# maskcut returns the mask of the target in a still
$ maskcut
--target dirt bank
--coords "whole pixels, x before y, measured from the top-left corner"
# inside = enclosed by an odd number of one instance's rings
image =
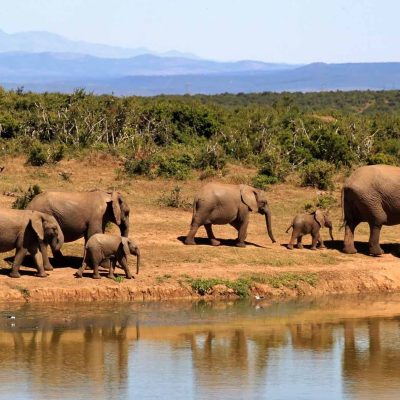
[[[159,300],[201,297],[199,293],[212,297],[231,297],[249,292],[251,296],[288,297],[345,293],[388,292],[400,290],[400,261],[397,256],[399,249],[400,226],[384,227],[381,238],[386,255],[374,259],[366,255],[366,243],[368,239],[368,226],[360,225],[356,232],[357,246],[360,252],[354,255],[345,255],[339,251],[342,245],[343,231],[339,230],[341,214],[340,205],[340,180],[332,195],[338,201],[331,211],[335,227],[334,234],[336,241],[325,241],[329,249],[314,251],[308,249],[288,251],[285,246],[289,238],[285,231],[295,213],[304,211],[304,205],[315,200],[318,195],[317,191],[288,184],[272,186],[268,193],[272,211],[273,230],[278,242],[272,245],[266,234],[264,218],[257,214],[251,216],[247,239],[248,247],[239,249],[231,244],[237,233],[229,226],[215,226],[215,235],[223,240],[220,247],[209,246],[203,229],[198,230],[198,246],[183,246],[182,239],[187,232],[191,217],[191,208],[171,208],[163,205],[161,199],[179,184],[184,201],[189,204],[195,192],[204,183],[197,180],[186,182],[158,180],[133,179],[122,176],[118,171],[118,163],[106,155],[93,154],[81,161],[71,160],[63,161],[55,166],[38,168],[25,166],[23,159],[4,160],[5,169],[0,177],[0,207],[10,207],[15,198],[33,184],[39,184],[43,190],[86,190],[95,188],[116,189],[122,192],[131,206],[131,236],[141,247],[143,264],[140,274],[132,281],[123,280],[113,281],[107,279],[93,280],[89,270],[83,279],[74,278],[74,273],[80,264],[83,251],[83,241],[66,244],[62,250],[66,256],[62,266],[58,266],[44,279],[34,277],[32,268],[22,267],[22,279],[8,278],[9,258],[13,253],[5,253],[0,255],[0,301],[21,301],[40,302],[126,300]],[[238,166],[230,166],[230,173],[222,179],[227,182],[245,181],[255,172]],[[61,172],[68,172],[70,178],[65,181]],[[129,263],[134,271],[135,260],[133,256]],[[304,238],[305,245],[309,243],[310,238]],[[323,231],[322,236],[327,238],[327,232]],[[111,231],[118,232],[112,226]]]

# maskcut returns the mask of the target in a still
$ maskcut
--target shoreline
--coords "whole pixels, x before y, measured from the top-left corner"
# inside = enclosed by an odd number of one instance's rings
[[[236,289],[235,282],[243,283],[243,278],[222,281],[211,279],[185,279],[180,276],[170,276],[161,282],[150,284],[139,274],[135,279],[114,281],[104,277],[100,280],[95,280],[90,277],[90,271],[81,279],[73,278],[74,268],[55,268],[46,279],[27,274],[33,271],[24,268],[21,279],[12,279],[5,275],[0,275],[0,302],[44,303],[85,302],[133,302],[190,300],[237,299],[241,297],[241,292]],[[261,298],[275,300],[284,300],[305,297],[320,297],[332,295],[381,294],[400,292],[400,270],[393,255],[383,255],[377,264],[375,259],[371,266],[356,266],[345,263],[337,265],[333,268],[284,268],[278,272],[267,268],[262,274],[255,275],[254,282],[249,277],[246,281],[249,298]],[[307,281],[303,276],[313,276],[313,281]],[[200,282],[205,284],[204,291],[198,288]]]

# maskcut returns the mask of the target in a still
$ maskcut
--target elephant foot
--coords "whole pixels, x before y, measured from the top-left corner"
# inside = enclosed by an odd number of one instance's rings
[[[303,249],[303,245],[301,244],[297,244],[296,248],[297,246],[297,249],[301,249],[299,250]]]
[[[54,268],[53,267],[50,263],[49,265],[45,265],[44,268],[45,271],[53,271]]]
[[[243,242],[237,242],[236,245],[236,247],[245,248],[246,246],[247,245]]]
[[[321,245],[320,244],[319,249],[326,249],[326,246],[325,245]]]
[[[130,275],[128,275],[127,274],[126,279],[134,279],[134,276]]]
[[[343,253],[350,254],[355,254],[357,253],[357,249],[353,246],[345,246],[343,249]]]
[[[309,249],[312,250],[317,250],[317,247],[313,246]]]
[[[93,279],[101,279],[101,278],[100,274],[93,274]]]
[[[76,278],[82,278],[83,276],[82,272],[78,271],[74,274]]]
[[[39,272],[34,275],[37,277],[44,278],[48,277],[48,274],[44,272],[40,272],[39,274]]]
[[[380,256],[384,254],[384,252],[380,246],[372,246],[374,247],[370,247],[369,252],[370,255],[373,256]]]
[[[210,242],[212,246],[219,246],[221,243],[219,240],[215,239],[210,239]]]
[[[19,278],[21,277],[20,273],[16,271],[11,271],[13,272],[10,272],[9,276],[12,278]]]
[[[186,239],[184,242],[185,245],[196,245],[195,241],[193,240],[195,239]]]
[[[115,277],[115,275],[108,274],[107,277],[109,279],[114,279]]]
[[[288,244],[287,247],[289,250],[293,250],[294,248],[293,244]]]

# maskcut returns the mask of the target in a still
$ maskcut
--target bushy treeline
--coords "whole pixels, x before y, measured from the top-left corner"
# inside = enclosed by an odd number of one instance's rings
[[[22,91],[7,91],[0,89],[0,130],[3,152],[27,152],[29,163],[36,165],[58,161],[68,152],[89,147],[113,150],[125,160],[126,173],[182,179],[189,177],[194,169],[202,170],[205,176],[223,172],[228,161],[238,161],[259,168],[259,174],[253,181],[259,186],[282,181],[291,171],[299,171],[305,185],[314,185],[327,190],[331,185],[331,177],[338,168],[361,164],[385,163],[400,164],[400,91],[374,92],[348,92],[276,94],[272,93],[207,96],[116,97],[109,95],[96,96],[77,89],[72,95],[55,93],[35,94]]]

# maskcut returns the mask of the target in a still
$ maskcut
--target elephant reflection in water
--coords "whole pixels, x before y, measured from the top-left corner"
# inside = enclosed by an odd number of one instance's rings
[[[94,393],[101,395],[109,394],[111,388],[115,386],[115,382],[123,383],[127,380],[128,358],[128,342],[126,326],[113,326],[109,327],[88,327],[83,330],[54,329],[50,331],[45,328],[34,332],[0,332],[0,353],[1,369],[13,371],[18,363],[18,368],[25,368],[31,372],[33,378],[32,387],[40,395],[41,388],[50,383],[54,385],[62,385],[66,378],[79,381],[84,376],[91,387],[95,388]],[[116,354],[116,357],[108,357],[109,354]],[[19,383],[15,377],[15,385]],[[12,378],[10,373],[9,382]]]
[[[331,350],[333,345],[333,332],[332,325],[324,323],[318,324],[312,323],[310,324],[289,324],[288,327],[290,332],[291,340],[292,345],[294,349],[301,349],[324,350]]]
[[[397,392],[398,388],[398,378],[400,375],[400,328],[399,321],[373,319],[366,323],[362,323],[355,321],[347,321],[343,323],[344,333],[343,366],[343,375],[346,379],[346,388],[350,393],[355,394],[360,398],[383,398],[385,393]],[[385,336],[381,335],[381,328],[384,328]],[[368,343],[367,347],[360,345],[360,343]]]
[[[271,329],[266,331],[254,333],[250,332],[248,333],[242,329],[238,329],[233,331],[227,331],[219,332],[209,331],[196,334],[185,335],[186,340],[190,343],[192,354],[193,369],[196,375],[196,381],[208,386],[211,388],[219,387],[227,382],[234,382],[245,387],[250,384],[255,379],[262,376],[268,363],[268,353],[270,349],[280,347],[286,343],[286,337],[284,329]]]

